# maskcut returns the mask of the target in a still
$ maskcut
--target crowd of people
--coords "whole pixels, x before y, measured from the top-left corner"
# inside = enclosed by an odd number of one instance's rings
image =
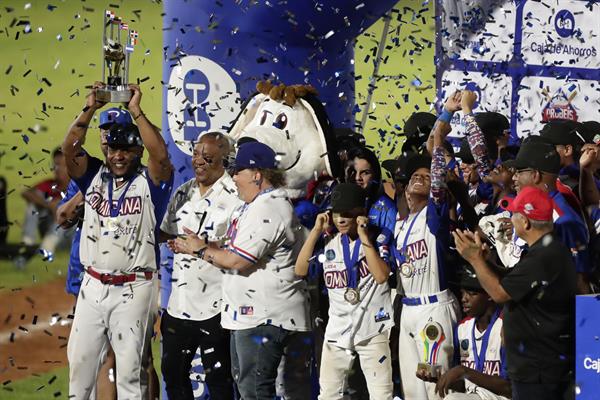
[[[318,175],[302,200],[287,197],[284,172],[278,168],[277,150],[254,140],[238,145],[220,132],[201,133],[194,146],[191,164],[195,177],[177,188],[173,187],[174,171],[161,133],[142,113],[140,87],[131,85],[133,95],[125,110],[113,108],[100,112],[100,134],[104,160],[90,156],[82,147],[96,111],[105,106],[95,99],[96,82],[83,110],[68,130],[62,149],[70,181],[66,197],[56,211],[63,227],[78,226],[69,264],[68,290],[78,298],[68,348],[71,399],[86,399],[94,395],[99,371],[111,348],[116,364],[116,396],[130,399],[155,398],[158,392],[149,344],[155,319],[160,242],[173,252],[170,296],[167,308],[161,311],[162,371],[169,399],[194,399],[190,367],[199,348],[210,399],[311,399],[369,398],[374,399],[565,399],[574,397],[574,295],[596,292],[600,219],[600,124],[553,120],[521,143],[511,140],[508,119],[500,114],[475,111],[476,95],[466,89],[448,97],[439,116],[419,112],[407,120],[402,154],[395,160],[380,160],[356,133],[338,138],[335,150],[343,176]],[[456,152],[448,137],[454,113],[463,112],[467,132]],[[148,151],[147,167],[141,164],[143,152]]]

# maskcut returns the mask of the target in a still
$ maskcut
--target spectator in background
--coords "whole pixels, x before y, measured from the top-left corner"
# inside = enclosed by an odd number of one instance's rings
[[[567,121],[558,120],[546,123],[540,132],[540,136],[549,143],[555,146],[555,148],[560,157],[560,166],[559,177],[560,181],[576,193],[578,193],[579,174],[580,174],[578,163],[581,148],[585,141],[584,137],[582,136],[583,128],[582,124],[572,121]]]
[[[511,380],[513,400],[537,399],[552,400],[562,399],[567,395],[573,396],[571,384],[573,377],[574,331],[576,276],[572,258],[569,250],[553,233],[553,221],[554,204],[548,193],[536,187],[529,186],[522,189],[515,199],[506,199],[506,208],[513,213],[511,218],[517,235],[525,240],[529,246],[528,252],[506,276],[501,278],[490,268],[485,259],[486,248],[477,233],[457,230],[453,234],[457,249],[463,258],[472,265],[482,287],[496,303],[504,304],[504,341],[506,348],[508,371]]]
[[[541,138],[533,136],[524,141],[515,160],[510,161],[509,165],[515,168],[513,180],[517,194],[526,187],[533,186],[542,190],[551,196],[554,211],[553,216],[555,233],[559,240],[569,248],[574,259],[577,272],[577,288],[579,294],[585,294],[590,292],[589,281],[589,276],[592,270],[588,249],[589,235],[588,229],[582,218],[571,206],[562,193],[557,190],[556,182],[560,167],[560,157],[553,145],[547,143]],[[506,229],[513,229],[509,222]]]
[[[70,236],[69,232],[60,229],[56,221],[56,211],[61,198],[61,193],[67,189],[69,179],[63,154],[59,147],[52,152],[52,163],[53,177],[45,180],[22,192],[22,196],[27,203],[26,211],[22,233],[22,243],[28,246],[36,246],[38,233],[41,238],[40,251],[44,258],[51,261],[56,247],[64,243]],[[15,258],[15,263],[19,268],[23,268],[27,262],[23,256]]]
[[[354,149],[351,153],[351,158],[353,161],[353,166],[354,176],[349,176],[346,181],[355,183],[367,192],[367,203],[369,224],[379,229],[379,233],[377,240],[378,245],[388,245],[392,239],[395,225],[397,209],[394,201],[383,192],[381,168],[377,156],[369,149],[363,147]]]

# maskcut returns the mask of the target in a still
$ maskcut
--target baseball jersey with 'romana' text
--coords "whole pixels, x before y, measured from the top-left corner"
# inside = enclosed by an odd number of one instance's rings
[[[401,279],[406,296],[411,297],[440,292],[447,288],[445,258],[444,254],[447,250],[449,238],[449,227],[448,206],[445,202],[437,206],[430,197],[426,207],[420,211],[409,215],[406,219],[396,222],[395,231],[395,242],[396,250],[393,254],[402,254],[404,261],[411,265],[411,274],[402,274],[403,269],[398,264],[398,275]]]
[[[503,321],[501,315],[496,314],[485,332],[480,332],[477,328],[475,324],[476,319],[471,317],[465,319],[458,324],[456,337],[461,365],[471,369],[475,369],[484,374],[494,376],[500,376],[508,380],[504,349],[502,343],[502,331]],[[505,396],[498,395],[465,379],[465,385],[466,393],[476,393],[484,400],[507,400]],[[474,351],[478,352],[475,358]]]
[[[84,175],[75,181],[85,197],[85,211],[80,244],[80,261],[85,268],[92,267],[99,272],[120,272],[129,273],[137,271],[157,271],[159,260],[156,233],[165,211],[171,190],[173,177],[167,182],[155,185],[150,178],[146,168],[139,168],[129,180],[117,187],[116,182],[109,170],[99,159],[91,157],[88,160],[88,167]]]
[[[342,235],[338,233],[325,245],[323,255],[319,256],[322,266],[325,285],[328,289],[329,303],[329,320],[326,327],[325,340],[331,344],[346,349],[354,349],[355,344],[360,343],[392,328],[394,323],[390,289],[388,283],[378,284],[373,277],[367,267],[363,245],[359,251],[358,256],[359,264],[357,285],[360,301],[354,305],[345,300],[344,295],[348,287],[348,275],[344,257]],[[352,255],[358,241],[349,242],[348,252]],[[380,253],[387,254],[386,250],[379,249]]]

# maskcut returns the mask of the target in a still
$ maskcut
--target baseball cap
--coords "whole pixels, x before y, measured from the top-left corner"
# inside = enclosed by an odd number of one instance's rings
[[[432,159],[428,155],[418,154],[413,154],[409,156],[406,160],[406,176],[409,181],[415,171],[421,168],[431,169],[431,163]]]
[[[510,212],[523,214],[530,219],[540,221],[553,221],[553,204],[549,194],[536,187],[530,186],[522,188],[515,198],[505,197],[500,202],[501,207]]]
[[[477,123],[481,130],[487,137],[491,136],[495,138],[503,135],[505,130],[509,129],[510,126],[507,117],[502,114],[495,112],[477,112],[474,116]]]
[[[252,169],[276,169],[277,165],[276,154],[272,148],[265,144],[257,141],[244,142],[239,148],[233,166],[235,170]]]
[[[102,112],[101,111],[100,117],[99,128],[104,129],[108,129],[111,125],[116,124],[120,124],[124,125],[133,123],[130,113],[128,111],[113,107]]]
[[[404,126],[403,133],[406,137],[406,139],[402,147],[402,152],[420,152],[422,149],[437,119],[437,118],[434,114],[426,112],[415,112],[406,121]]]
[[[583,128],[582,124],[574,121],[566,120],[555,120],[546,123],[540,132],[540,136],[551,144],[558,145],[582,145],[585,141],[584,137],[582,136]]]
[[[600,122],[594,121],[586,121],[581,124],[583,128],[581,133],[586,143],[597,144],[595,145],[600,145]]]
[[[511,167],[517,169],[521,169],[530,168],[552,174],[558,174],[560,170],[560,157],[555,148],[555,146],[547,142],[539,136],[531,136],[526,139],[521,146],[514,160],[509,160],[504,163],[507,167]]]
[[[340,183],[333,188],[331,195],[332,212],[337,213],[350,211],[357,208],[366,208],[366,198],[367,196],[366,191],[356,184],[350,183]]]
[[[464,263],[459,271],[459,284],[461,288],[470,291],[484,292],[485,291],[481,285],[478,279],[475,271],[471,265]]]
[[[133,124],[113,124],[110,128],[107,137],[107,143],[109,147],[114,148],[127,148],[137,146],[144,146],[137,126]]]

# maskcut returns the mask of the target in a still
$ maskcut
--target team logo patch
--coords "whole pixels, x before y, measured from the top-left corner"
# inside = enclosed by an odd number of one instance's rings
[[[467,351],[469,347],[469,340],[467,339],[463,339],[460,344],[461,349]]]
[[[240,314],[243,315],[247,315],[251,316],[254,315],[253,308],[253,306],[240,306]]]
[[[378,235],[376,239],[376,242],[379,244],[384,244],[386,240],[386,236],[382,233],[383,234]]]
[[[325,254],[326,259],[327,261],[331,261],[334,260],[336,255],[334,250],[330,249],[328,249]]]
[[[385,311],[383,308],[379,310],[379,311],[375,316],[375,323],[391,319],[389,313],[385,312]]]

